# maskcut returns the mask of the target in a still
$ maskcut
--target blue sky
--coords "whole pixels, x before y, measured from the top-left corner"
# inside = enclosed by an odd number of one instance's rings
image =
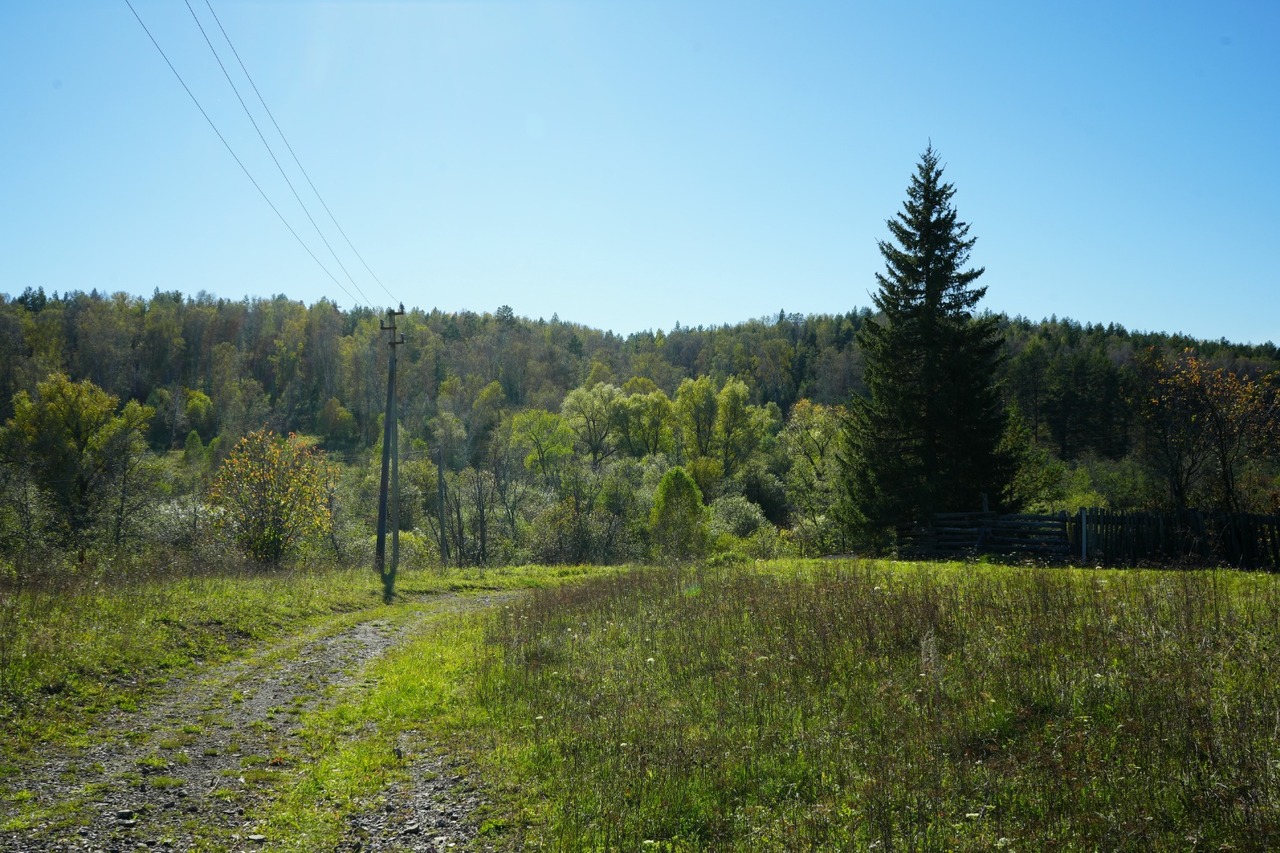
[[[778,312],[840,312],[869,305],[886,220],[898,210],[919,155],[931,140],[945,161],[960,215],[979,239],[971,260],[987,268],[985,308],[1038,319],[1049,315],[1244,342],[1280,341],[1276,248],[1280,246],[1280,2],[753,2],[749,0],[566,0],[562,2],[340,2],[210,0],[217,15],[302,163],[380,286],[338,235],[262,111],[203,0],[190,0],[293,182],[354,282],[341,271],[269,158],[183,2],[133,0],[135,8],[226,139],[293,228],[342,285],[335,284],[281,224],[189,99],[123,0],[7,0],[0,10],[0,293],[19,294],[26,286],[150,294],[157,288],[235,298],[282,293],[296,299],[491,311],[506,303],[522,316],[561,318],[623,333],[683,325],[717,325]]]

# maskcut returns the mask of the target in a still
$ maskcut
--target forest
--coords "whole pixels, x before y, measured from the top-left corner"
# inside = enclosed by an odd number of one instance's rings
[[[857,552],[867,545],[843,515],[845,424],[850,402],[867,394],[860,329],[876,317],[870,308],[837,315],[779,314],[736,324],[617,335],[559,319],[523,319],[506,306],[484,313],[410,309],[395,321],[406,342],[398,350],[400,540],[406,560],[439,561],[442,541],[453,564],[618,563],[677,553],[725,560]],[[152,297],[30,289],[0,301],[0,548],[9,571],[21,573],[48,556],[155,548],[204,549],[231,510],[216,498],[226,492],[227,460],[247,436],[262,435],[326,466],[315,486],[319,520],[296,544],[354,559],[370,553],[376,511],[389,345],[383,313],[321,301],[308,305],[283,297],[229,301],[205,293],[155,292]],[[1040,320],[985,314],[998,333],[995,385],[1007,415],[1001,445],[1018,468],[1004,494],[989,496],[1001,509],[1055,512],[1085,506],[1124,509],[1199,507],[1265,513],[1280,512],[1279,352],[1274,344],[1245,345],[1049,318]]]

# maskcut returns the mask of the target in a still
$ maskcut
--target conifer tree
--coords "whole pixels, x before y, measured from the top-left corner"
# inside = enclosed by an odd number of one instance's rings
[[[929,146],[920,159],[901,212],[887,222],[892,240],[878,242],[887,268],[876,276],[879,288],[873,298],[880,316],[859,328],[858,339],[864,354],[867,396],[853,399],[842,457],[847,518],[855,534],[865,541],[884,543],[886,534],[925,523],[933,512],[980,509],[986,494],[993,505],[1000,501],[1012,474],[999,449],[1006,417],[994,380],[1002,343],[995,316],[973,314],[987,288],[975,284],[985,269],[966,267],[975,241],[951,204],[955,186],[944,182],[938,154]]]

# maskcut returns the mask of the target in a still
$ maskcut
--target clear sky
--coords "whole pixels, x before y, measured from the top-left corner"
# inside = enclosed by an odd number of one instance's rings
[[[978,240],[971,260],[987,268],[985,308],[1039,319],[1048,315],[1243,342],[1280,341],[1280,2],[1095,0],[1080,2],[754,2],[750,0],[628,0],[364,2],[209,0],[303,166],[381,287],[335,230],[258,103],[204,0],[189,0],[283,165],[353,281],[335,263],[259,140],[183,1],[132,0],[139,15],[245,166],[340,286],[302,248],[255,189],[180,85],[124,0],[5,0],[0,3],[0,290],[206,291],[233,299],[282,293],[294,299],[491,311],[506,303],[522,316],[560,318],[618,332],[730,323],[779,312],[840,312],[869,305],[886,220],[899,209],[918,156],[932,140],[957,188],[956,206]]]

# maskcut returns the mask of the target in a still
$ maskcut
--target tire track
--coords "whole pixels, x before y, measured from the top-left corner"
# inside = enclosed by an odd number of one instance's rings
[[[94,723],[87,748],[51,754],[6,781],[11,792],[0,806],[0,826],[21,826],[0,831],[0,851],[32,853],[74,850],[185,850],[199,845],[224,850],[254,850],[269,842],[246,817],[247,809],[271,798],[274,786],[286,781],[302,755],[297,743],[301,715],[327,703],[343,688],[360,689],[363,669],[398,643],[446,615],[480,610],[516,594],[501,593],[475,597],[452,595],[431,599],[398,626],[378,617],[340,627],[323,627],[266,645],[243,658],[173,681],[136,712],[113,711]],[[444,759],[424,759],[414,765],[410,790],[396,792],[395,801],[417,803],[417,810],[398,820],[396,832],[423,836],[409,841],[426,844],[445,836],[447,846],[469,837],[466,819],[479,800],[465,780],[445,771]],[[387,814],[353,818],[352,827],[386,827]]]

